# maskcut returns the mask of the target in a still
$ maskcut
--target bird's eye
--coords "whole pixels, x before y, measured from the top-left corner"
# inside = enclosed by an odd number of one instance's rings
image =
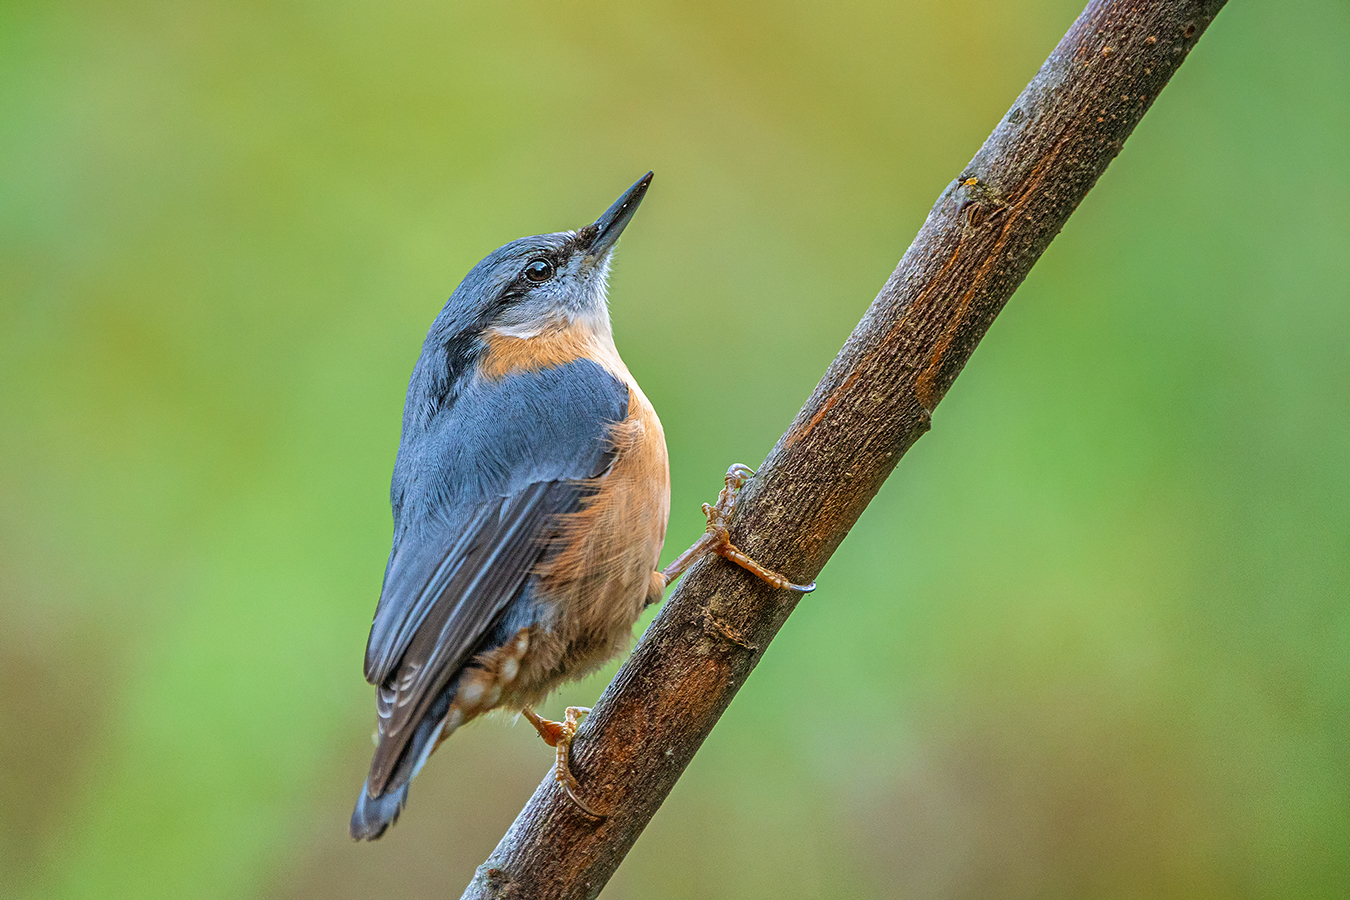
[[[536,258],[528,263],[524,270],[525,277],[530,281],[537,284],[547,281],[555,275],[555,266],[549,260],[542,258]]]

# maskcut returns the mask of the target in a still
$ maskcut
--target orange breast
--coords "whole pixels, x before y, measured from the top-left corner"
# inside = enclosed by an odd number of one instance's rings
[[[554,663],[570,677],[580,677],[627,649],[633,625],[644,607],[665,538],[669,509],[669,467],[663,429],[657,414],[617,353],[611,338],[575,325],[524,338],[491,334],[479,372],[488,377],[502,377],[511,372],[536,370],[584,358],[592,359],[629,387],[628,416],[610,430],[615,452],[612,467],[580,511],[561,517],[552,550],[538,572],[543,593],[555,604],[556,616],[552,631],[560,657]]]
[[[486,335],[487,352],[479,363],[479,373],[490,378],[499,378],[516,371],[532,371],[562,365],[581,358],[590,358],[605,364],[604,356],[610,355],[623,367],[610,340],[608,354],[603,346],[603,342],[582,326],[572,325],[565,327],[550,328],[530,337],[520,337],[488,331]],[[625,367],[626,382],[632,382]],[[606,369],[614,372],[610,365],[605,365]]]

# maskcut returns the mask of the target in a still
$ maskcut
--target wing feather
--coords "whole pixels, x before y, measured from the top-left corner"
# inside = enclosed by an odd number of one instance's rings
[[[420,723],[443,690],[475,654],[543,554],[551,522],[558,514],[575,511],[607,470],[613,454],[610,428],[627,415],[628,387],[589,359],[563,366],[472,385],[421,441],[405,438],[395,470],[395,541],[366,653],[366,678],[377,685],[380,739],[367,785],[373,797],[386,788]]]

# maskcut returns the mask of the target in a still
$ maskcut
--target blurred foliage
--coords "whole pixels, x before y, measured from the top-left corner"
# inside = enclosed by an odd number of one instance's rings
[[[471,263],[508,238],[587,223],[648,167],[658,177],[618,256],[610,292],[619,347],[667,423],[674,482],[670,556],[692,540],[727,463],[762,459],[903,251],[934,198],[967,161],[1080,9],[1078,0],[619,4],[69,3],[0,6],[0,895],[49,898],[454,897],[552,762],[529,728],[492,720],[456,735],[418,780],[406,818],[377,846],[351,845],[345,823],[368,757],[374,705],[359,662],[389,543],[387,489],[407,377],[429,321]],[[1226,9],[988,336],[918,444],[839,552],[607,890],[605,897],[1334,897],[1350,883],[1350,321],[1350,10],[1342,0],[1247,0]],[[565,689],[547,711],[597,696],[604,677]]]

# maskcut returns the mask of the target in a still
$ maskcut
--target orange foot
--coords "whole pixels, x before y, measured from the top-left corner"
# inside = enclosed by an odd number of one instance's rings
[[[815,582],[799,586],[783,575],[763,567],[730,542],[727,525],[736,503],[737,495],[754,470],[742,464],[734,464],[727,472],[724,489],[719,493],[717,504],[703,504],[707,525],[704,535],[661,573],[667,585],[682,574],[698,559],[709,552],[715,553],[740,566],[776,588],[808,593],[815,589]]]
[[[579,798],[580,785],[570,771],[569,759],[570,747],[576,733],[580,718],[590,712],[590,708],[568,707],[565,712],[565,719],[561,723],[544,719],[536,714],[532,709],[524,707],[522,713],[536,730],[545,743],[556,748],[555,779],[561,784],[571,800],[586,814],[596,818],[606,818],[601,814],[596,812]]]

